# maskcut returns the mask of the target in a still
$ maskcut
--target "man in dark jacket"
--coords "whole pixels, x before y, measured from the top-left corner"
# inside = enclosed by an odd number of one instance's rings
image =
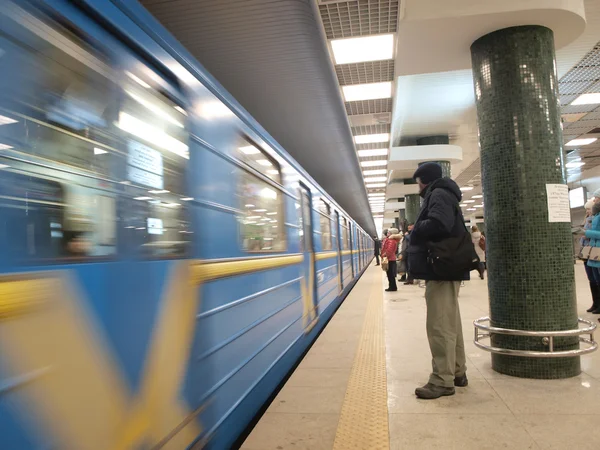
[[[413,177],[419,185],[420,193],[424,200],[411,235],[408,251],[410,264],[409,269],[414,278],[426,280],[427,332],[432,358],[433,370],[426,385],[416,389],[416,394],[419,398],[432,399],[455,394],[455,386],[464,387],[469,383],[466,376],[466,361],[458,299],[461,278],[468,279],[468,272],[457,280],[441,280],[433,271],[427,260],[427,242],[440,242],[447,238],[460,236],[466,232],[464,221],[459,205],[462,195],[458,185],[451,179],[442,177],[442,167],[435,163],[425,163],[418,168]]]
[[[374,255],[376,259],[376,266],[379,266],[380,264],[379,256],[381,251],[381,242],[376,235],[374,238]]]

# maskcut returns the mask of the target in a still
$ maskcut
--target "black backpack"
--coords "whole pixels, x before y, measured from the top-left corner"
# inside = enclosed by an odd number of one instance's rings
[[[480,261],[472,241],[471,235],[465,225],[463,234],[459,236],[446,238],[437,242],[427,242],[428,256],[428,262],[435,275],[441,279],[453,280],[460,279],[465,273],[477,269]],[[459,206],[457,205],[457,214],[455,220],[461,220],[464,225],[464,218]]]

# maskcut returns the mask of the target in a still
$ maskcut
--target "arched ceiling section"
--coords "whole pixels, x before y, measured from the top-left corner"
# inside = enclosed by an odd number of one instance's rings
[[[346,112],[315,4],[310,0],[140,0],[143,4],[310,174],[367,232],[374,236],[375,228]]]

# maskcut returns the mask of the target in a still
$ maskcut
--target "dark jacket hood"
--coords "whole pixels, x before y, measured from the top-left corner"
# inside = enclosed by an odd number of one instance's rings
[[[453,194],[456,198],[459,203],[462,198],[462,193],[459,187],[456,182],[449,178],[442,178],[433,182],[422,192],[422,196],[424,197],[434,190],[437,189],[444,189],[448,191]]]

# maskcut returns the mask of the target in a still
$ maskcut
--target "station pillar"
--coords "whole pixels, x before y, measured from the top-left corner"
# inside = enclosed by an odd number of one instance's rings
[[[563,144],[553,31],[541,26],[519,26],[499,30],[482,37],[472,44],[471,52],[481,152],[482,179],[486,213],[488,278],[491,326],[503,328],[536,331],[555,331],[578,328],[573,264],[571,226],[567,221],[556,221],[555,214],[549,210],[547,189],[560,189],[565,183]],[[545,379],[565,378],[578,375],[581,371],[579,357],[550,358],[517,357],[493,353],[492,366],[497,372],[518,377]],[[495,334],[492,339],[493,347],[534,351],[548,351],[548,344],[539,337],[526,337]],[[578,338],[555,338],[554,351],[579,348]]]

